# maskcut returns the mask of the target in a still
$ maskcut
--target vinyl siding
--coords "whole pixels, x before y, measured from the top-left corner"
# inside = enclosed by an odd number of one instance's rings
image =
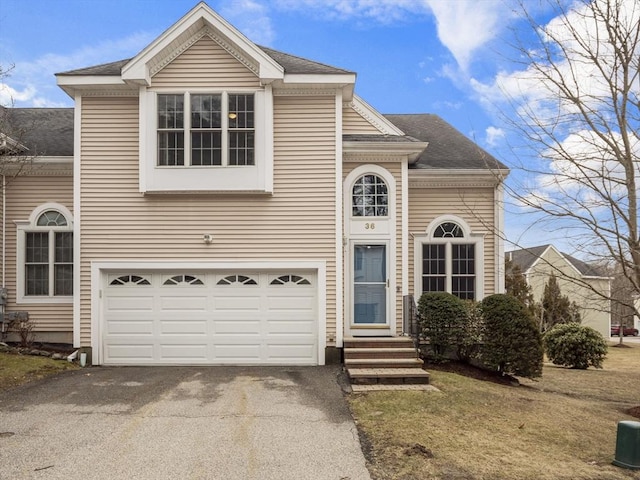
[[[486,226],[495,225],[494,192],[492,188],[454,188],[409,188],[409,274],[410,292],[414,293],[414,276],[415,268],[414,235],[424,235],[431,221],[442,215],[454,215],[463,219],[470,227],[474,233],[484,233],[484,296],[496,293],[495,272],[495,262],[496,256],[493,232]]]
[[[575,279],[579,282],[584,281],[593,288],[607,296],[611,293],[609,280],[593,278],[585,279],[561,256],[554,249],[549,249],[544,253],[543,258],[534,265],[527,274],[527,280],[531,287],[531,291],[536,302],[541,302],[544,292],[544,288],[551,274],[555,274],[562,295],[566,296],[580,307],[581,323],[597,330],[607,339],[610,334],[610,302],[603,298],[592,290],[589,286],[574,282],[570,279]]]
[[[6,235],[6,276],[5,283],[9,290],[9,301],[6,308],[7,312],[19,310],[28,311],[31,319],[36,323],[36,332],[58,332],[71,333],[73,328],[73,322],[72,303],[64,304],[37,304],[23,303],[16,305],[17,259],[17,229],[14,222],[20,220],[27,220],[34,209],[48,202],[61,204],[73,213],[73,180],[71,176],[22,176],[13,179],[9,179],[6,191],[6,214],[4,227]]]
[[[382,134],[379,130],[357,112],[351,106],[343,106],[343,134]]]
[[[164,68],[154,75],[152,79],[152,87],[168,87],[183,90],[193,88],[209,88],[224,89],[232,87],[241,87],[260,88],[260,83],[256,75],[209,37],[205,36],[176,58]]]
[[[394,237],[396,245],[395,268],[396,286],[402,287],[402,189],[402,169],[401,162],[387,162],[379,163],[374,160],[367,162],[345,162],[343,165],[343,180],[356,168],[364,164],[371,164],[378,165],[386,169],[394,178],[396,183],[395,200],[395,213],[396,217]],[[396,325],[396,331],[399,335],[402,331],[402,289],[396,293],[395,301]],[[346,275],[344,281],[350,281]],[[350,305],[345,305],[345,309],[349,309]],[[376,236],[372,236],[372,241],[375,241]],[[349,210],[344,214],[349,215]],[[345,315],[345,319],[348,319],[348,315]],[[344,269],[348,271],[349,267]]]
[[[335,101],[333,97],[300,97],[274,97],[274,192],[273,196],[245,195],[170,195],[144,196],[138,192],[138,98],[92,97],[83,99],[81,185],[82,204],[81,341],[83,345],[90,345],[90,266],[92,261],[120,259],[143,260],[226,261],[233,259],[277,260],[327,260],[327,335],[335,335]],[[203,233],[214,234],[213,245],[203,244]]]

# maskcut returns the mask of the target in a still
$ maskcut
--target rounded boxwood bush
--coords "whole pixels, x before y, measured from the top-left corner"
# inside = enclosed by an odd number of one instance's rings
[[[459,339],[466,334],[467,310],[463,301],[450,293],[438,292],[423,293],[418,302],[418,307],[420,334],[421,339],[427,340],[432,352],[432,359],[436,361],[444,360],[453,347],[458,345]]]
[[[550,361],[555,364],[578,369],[586,369],[590,366],[601,368],[608,349],[605,339],[599,332],[590,327],[575,323],[557,324],[544,335],[543,340],[546,353]]]
[[[513,296],[505,294],[495,294],[485,298],[481,303],[482,316],[484,321],[483,342],[481,349],[481,359],[486,367],[497,370],[501,373],[531,378],[539,377],[542,373],[543,357],[543,350],[541,334],[529,312],[521,302]]]

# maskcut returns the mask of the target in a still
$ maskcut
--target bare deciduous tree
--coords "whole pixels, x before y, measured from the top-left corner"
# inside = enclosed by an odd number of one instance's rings
[[[24,144],[30,128],[34,125],[25,125],[24,122],[17,122],[13,114],[12,105],[0,105],[0,174],[6,183],[12,179],[27,172],[33,163],[34,156]],[[0,65],[0,89],[3,85],[5,80],[10,74],[13,67],[6,68]],[[4,188],[1,183],[0,188]]]
[[[524,68],[516,74],[503,75],[499,83],[511,102],[507,119],[531,154],[532,161],[523,161],[518,170],[521,180],[517,185],[511,182],[509,192],[519,205],[534,212],[553,229],[561,229],[572,248],[583,257],[599,263],[616,263],[636,294],[640,296],[640,242],[638,228],[638,188],[640,168],[640,4],[636,0],[545,0],[554,11],[554,20],[544,25],[537,23],[527,10],[527,3],[521,1],[520,6],[535,38],[535,46],[521,41],[516,47]]]

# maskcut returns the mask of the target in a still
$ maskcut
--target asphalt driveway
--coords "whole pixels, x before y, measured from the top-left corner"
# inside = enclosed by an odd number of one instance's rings
[[[333,366],[319,367],[152,367],[90,368],[71,372],[0,394],[0,479],[262,479],[284,479],[352,480],[369,479],[355,426],[342,393],[340,368]]]

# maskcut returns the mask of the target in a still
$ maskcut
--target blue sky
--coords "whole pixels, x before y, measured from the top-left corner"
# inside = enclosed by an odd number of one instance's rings
[[[357,72],[356,92],[381,113],[436,113],[508,165],[515,165],[508,148],[509,132],[500,120],[501,100],[496,88],[496,78],[515,72],[523,67],[510,60],[517,57],[508,45],[513,43],[513,28],[526,38],[528,26],[516,12],[516,0],[208,0],[208,4],[256,43],[300,56]],[[0,103],[20,107],[47,107],[72,106],[72,101],[55,83],[54,73],[132,57],[197,4],[197,0],[0,0],[0,66],[14,66],[0,91]],[[517,211],[507,208],[506,231],[508,240],[529,246],[554,241],[554,234],[539,230]],[[537,0],[525,0],[530,11],[542,24],[550,19]]]

